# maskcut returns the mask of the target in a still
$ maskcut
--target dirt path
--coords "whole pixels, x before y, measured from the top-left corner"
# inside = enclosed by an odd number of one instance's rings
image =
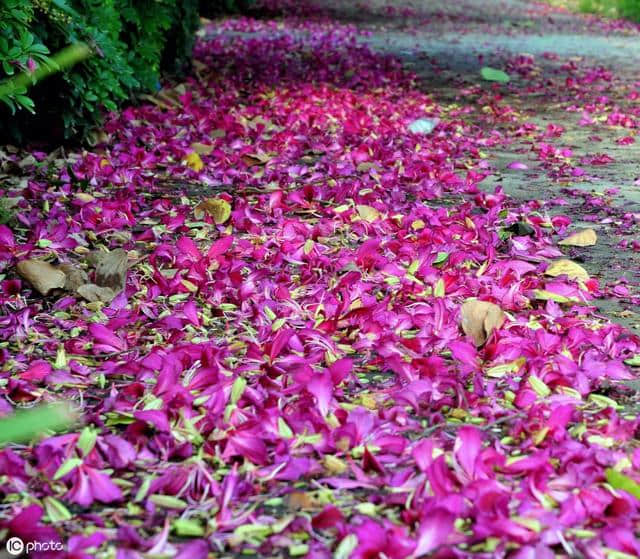
[[[332,8],[334,15],[371,31],[365,41],[377,49],[399,57],[419,78],[419,87],[431,94],[438,103],[475,103],[478,114],[468,114],[482,129],[496,128],[506,135],[503,147],[486,150],[492,173],[480,185],[486,191],[500,186],[506,194],[521,201],[540,200],[546,213],[568,215],[576,226],[594,227],[600,237],[596,247],[569,251],[613,295],[597,300],[597,305],[608,317],[629,327],[638,328],[640,320],[634,311],[640,265],[640,254],[630,248],[638,232],[637,222],[640,218],[640,143],[622,143],[636,134],[638,104],[634,97],[640,51],[639,29],[629,23],[604,21],[590,16],[564,12],[543,4],[515,0],[494,2],[467,0],[454,3],[417,2],[389,10],[389,2],[369,3],[368,9],[336,3]],[[514,121],[486,118],[487,94],[501,95],[498,104],[518,111]],[[509,86],[501,87],[479,80],[479,70],[486,65],[509,70],[512,78]],[[568,148],[573,153],[565,162],[542,160],[535,153],[541,140],[559,149]],[[544,138],[516,133],[523,122],[536,124],[542,132],[550,125],[564,128]],[[524,161],[529,170],[511,170],[507,166],[514,161]],[[559,168],[564,164],[582,169],[580,177]],[[602,153],[614,160],[604,164],[606,159],[587,160]],[[568,88],[566,79],[573,76],[578,83]],[[625,287],[612,291],[622,277]],[[627,240],[628,249],[619,248],[620,240]]]

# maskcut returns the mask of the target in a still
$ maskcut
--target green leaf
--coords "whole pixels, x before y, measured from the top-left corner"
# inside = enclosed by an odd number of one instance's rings
[[[77,457],[73,457],[68,459],[61,465],[53,476],[53,480],[55,481],[60,479],[69,473],[76,468],[83,464],[83,460]]]
[[[289,547],[289,555],[292,557],[297,557],[307,555],[309,548],[307,544],[301,543],[299,544],[291,544]]]
[[[506,83],[510,81],[510,76],[504,72],[500,70],[489,67],[483,67],[481,70],[481,75],[484,80],[502,83]]]
[[[534,298],[540,300],[550,300],[554,301],[558,303],[573,303],[571,302],[579,303],[579,300],[575,297],[568,297],[549,291],[541,289],[535,289],[533,292]]]
[[[448,260],[449,256],[450,255],[446,252],[438,252],[435,259],[433,263],[436,266],[442,264]]]
[[[26,410],[17,411],[14,415],[0,419],[0,447],[9,443],[23,443],[28,442],[48,431],[61,431],[70,426],[75,421],[75,413],[65,404],[53,404],[36,407]]]
[[[612,488],[625,491],[640,500],[640,485],[631,478],[611,468],[608,468],[605,473],[607,482]]]
[[[237,377],[234,382],[232,386],[231,393],[231,404],[236,405],[240,399],[247,385],[247,380],[243,377]]]
[[[551,393],[550,388],[537,376],[533,374],[529,376],[528,381],[530,385],[537,394],[542,397],[548,397]]]
[[[95,445],[98,433],[97,431],[87,426],[81,433],[81,434],[77,441],[76,446],[81,450],[82,454],[86,457],[93,449]]]
[[[44,498],[44,504],[47,515],[52,523],[60,522],[70,520],[72,516],[68,509],[61,502],[54,498],[49,496]]]
[[[640,367],[640,354],[636,354],[631,358],[623,360],[625,364],[634,367]]]
[[[240,540],[246,542],[258,544],[272,534],[272,529],[269,525],[258,523],[251,524],[245,524],[237,527],[234,531],[234,536]]]
[[[282,417],[278,417],[278,430],[281,437],[288,439],[293,438],[294,434],[290,427]]]
[[[342,539],[335,552],[334,551],[333,559],[349,559],[353,551],[358,544],[358,537],[354,534],[350,534]]]
[[[146,496],[150,488],[150,486],[155,477],[154,475],[149,475],[151,476],[145,477],[136,494],[134,500],[135,502],[139,502],[143,500]]]
[[[148,499],[158,506],[165,508],[175,509],[182,510],[186,509],[188,505],[185,501],[176,497],[168,495],[159,495],[153,495]]]
[[[194,519],[188,519],[178,518],[172,523],[172,528],[176,535],[183,537],[200,537],[205,535],[205,530],[201,523]]]
[[[15,100],[20,106],[35,115],[35,105],[32,99],[25,95],[20,94],[16,94],[14,97]],[[48,242],[51,243],[51,241]]]

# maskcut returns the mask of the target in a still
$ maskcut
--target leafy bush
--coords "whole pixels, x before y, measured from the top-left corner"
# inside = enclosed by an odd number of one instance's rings
[[[581,11],[596,13],[612,17],[620,17],[635,21],[640,22],[640,0],[581,0],[580,7]]]
[[[618,8],[621,16],[625,18],[640,22],[640,0],[618,0]]]
[[[100,121],[105,110],[114,110],[134,93],[157,89],[162,71],[179,72],[184,70],[188,62],[198,21],[198,0],[0,0],[0,64],[5,77],[10,77],[18,70],[28,72],[43,64],[52,64],[48,53],[57,51],[71,43],[84,42],[91,46],[95,56],[28,92],[21,90],[4,99],[8,106],[0,115],[0,128],[7,130],[13,141],[20,141],[46,130],[48,138],[57,130],[65,137],[83,137]]]
[[[18,71],[33,71],[38,63],[47,64],[51,60],[46,56],[50,51],[29,30],[29,25],[33,18],[33,5],[29,2],[23,2],[19,0],[2,0],[0,4],[0,64],[5,75],[11,77]],[[26,86],[14,91],[2,99],[13,112],[18,106],[33,112],[33,101],[26,96]]]

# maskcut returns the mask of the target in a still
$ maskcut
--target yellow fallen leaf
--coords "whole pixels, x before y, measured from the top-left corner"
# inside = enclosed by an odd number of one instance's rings
[[[581,247],[592,246],[596,244],[597,240],[597,234],[592,228],[581,230],[558,242],[559,245],[566,246],[572,246]]]
[[[205,214],[211,215],[215,223],[219,225],[225,223],[229,218],[231,214],[231,205],[226,200],[219,198],[211,198],[201,201],[194,209],[194,214],[197,219],[202,219]]]
[[[360,398],[361,404],[366,408],[372,410],[378,409],[378,404],[375,398],[370,394],[363,394]]]
[[[88,203],[93,202],[96,200],[92,195],[84,192],[79,192],[74,195],[75,199],[76,199],[84,203]]]
[[[487,339],[493,330],[501,327],[505,320],[505,314],[499,306],[493,303],[486,301],[480,301],[476,299],[468,299],[461,305],[461,325],[464,333],[472,338],[476,346],[481,346]]]
[[[551,300],[558,303],[577,303],[580,301],[574,297],[568,297],[546,290],[539,289],[535,289],[533,292],[534,298],[538,300]]]
[[[356,210],[360,218],[361,219],[369,223],[373,223],[380,218],[380,213],[376,209],[371,206],[365,205],[357,205]]]
[[[344,473],[347,469],[347,464],[341,459],[333,455],[327,454],[323,460],[323,464],[326,470],[330,473],[334,475],[340,475]]]
[[[565,275],[571,279],[583,281],[587,281],[589,278],[587,271],[580,265],[568,259],[559,259],[554,261],[546,268],[545,275],[556,277],[563,275]]]
[[[204,167],[204,164],[199,154],[195,151],[190,153],[186,156],[184,161],[186,165],[192,169],[197,172],[201,171]]]

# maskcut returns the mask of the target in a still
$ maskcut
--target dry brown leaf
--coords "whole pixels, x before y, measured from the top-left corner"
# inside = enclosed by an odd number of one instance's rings
[[[545,275],[556,277],[563,275],[565,275],[571,279],[583,281],[587,281],[589,278],[587,271],[580,265],[568,259],[557,259],[550,264],[545,271]]]
[[[107,287],[117,293],[124,289],[126,283],[126,279],[128,267],[128,259],[126,251],[122,249],[117,249],[110,252],[99,252],[93,255],[96,263],[95,283],[101,287]]]
[[[101,287],[92,283],[88,283],[78,287],[75,292],[91,303],[99,301],[107,303],[111,302],[116,295],[116,294],[110,287]]]
[[[485,301],[480,301],[476,299],[468,299],[461,305],[461,325],[464,333],[472,338],[476,346],[481,346],[487,339],[493,330],[501,327],[505,320],[505,314],[499,306],[493,303]]]
[[[267,164],[271,160],[271,156],[267,154],[261,153],[259,154],[246,154],[241,157],[242,161],[249,167],[254,166],[262,166]]]
[[[171,110],[173,107],[165,102],[161,100],[156,97],[146,94],[143,94],[139,97],[144,100],[152,103],[160,108],[167,110]]]
[[[381,173],[382,169],[379,165],[374,162],[363,162],[359,164],[358,163],[357,170],[359,172],[367,172],[371,170],[371,169],[375,169],[377,171]]]
[[[589,228],[581,230],[558,242],[559,245],[566,246],[586,247],[595,245],[597,242],[597,234],[593,229]]]
[[[214,146],[198,142],[193,142],[190,146],[193,151],[199,155],[209,155],[214,151]]]
[[[76,292],[78,288],[88,282],[88,277],[85,271],[72,264],[60,264],[59,269],[65,274],[66,278],[64,289],[71,292]]]
[[[211,216],[216,224],[223,224],[228,220],[231,214],[231,205],[226,200],[219,198],[211,198],[201,201],[194,209],[194,214],[197,219],[202,219],[206,213]]]
[[[294,491],[288,495],[288,504],[291,509],[298,510],[311,510],[321,508],[322,504],[313,493],[307,493],[299,491]]]
[[[19,275],[26,280],[42,295],[46,296],[51,290],[64,288],[66,280],[66,276],[64,272],[44,261],[32,260],[25,260],[17,263],[17,270]]]

